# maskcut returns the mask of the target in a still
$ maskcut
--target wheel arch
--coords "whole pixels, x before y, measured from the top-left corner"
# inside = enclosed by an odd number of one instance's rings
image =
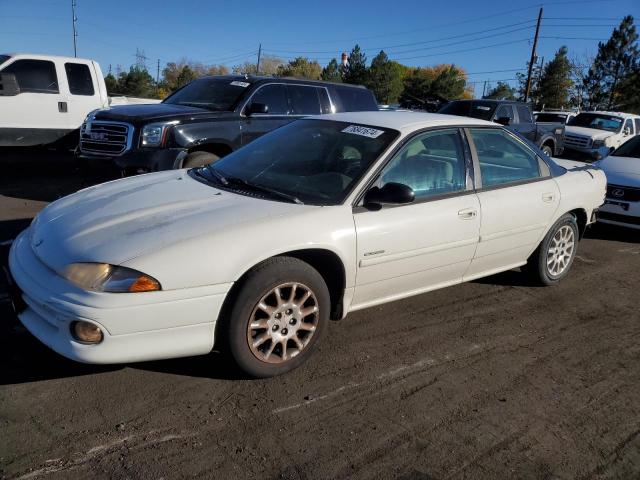
[[[207,141],[193,144],[187,148],[187,153],[192,153],[197,151],[201,151],[211,153],[221,158],[227,155],[233,151],[233,148],[228,144],[224,142],[220,141]]]
[[[576,208],[567,212],[567,213],[573,215],[576,219],[578,226],[579,239],[583,239],[582,238],[586,230],[587,223],[588,219],[586,210],[582,208]]]

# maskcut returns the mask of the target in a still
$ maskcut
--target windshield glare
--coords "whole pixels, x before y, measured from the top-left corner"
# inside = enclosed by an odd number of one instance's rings
[[[342,203],[351,190],[367,171],[400,133],[394,130],[323,120],[298,120],[261,137],[206,168],[210,169],[230,180],[235,178],[259,187],[276,191],[295,197],[306,204],[321,205],[336,205]],[[235,184],[230,181],[228,187]]]
[[[636,136],[623,144],[611,155],[615,156],[628,157],[640,158],[640,136]]]
[[[568,125],[573,126],[582,127],[613,132],[618,132],[621,130],[623,122],[623,118],[607,115],[588,113],[580,113],[568,122]]]
[[[237,101],[250,84],[248,82],[236,80],[228,77],[224,78],[213,78],[209,77],[195,80],[165,99],[163,103],[192,106],[217,111],[232,111]]]

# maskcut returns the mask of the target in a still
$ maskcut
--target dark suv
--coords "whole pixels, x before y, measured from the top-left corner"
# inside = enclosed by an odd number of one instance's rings
[[[217,76],[197,79],[172,94],[160,104],[126,105],[90,112],[80,130],[79,157],[87,159],[109,159],[125,172],[134,173],[200,166],[213,162],[258,137],[293,120],[305,116],[350,111],[369,111],[378,109],[374,94],[362,86],[283,78],[244,76]]]

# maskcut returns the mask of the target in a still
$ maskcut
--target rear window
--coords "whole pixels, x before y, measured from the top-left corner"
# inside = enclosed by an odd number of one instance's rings
[[[565,123],[567,118],[567,114],[547,113],[540,113],[536,115],[536,121],[543,123]]]
[[[374,111],[378,110],[377,103],[373,94],[371,91],[361,88],[336,86],[332,88],[336,98],[334,100],[338,111],[348,112],[357,111]]]
[[[321,113],[319,98],[318,93],[318,88],[310,86],[292,85],[288,85],[287,87],[291,104],[291,114],[296,115],[315,115]]]
[[[88,65],[76,63],[65,63],[65,70],[71,94],[76,95],[92,96],[95,94],[91,73]]]
[[[491,120],[492,116],[497,104],[493,102],[475,101],[453,101],[444,106],[438,113],[460,116],[464,116],[486,120]]]
[[[58,80],[54,63],[50,61],[40,60],[25,59],[15,61],[2,70],[2,73],[9,73],[14,74],[21,92],[42,93],[56,94],[59,93]]]

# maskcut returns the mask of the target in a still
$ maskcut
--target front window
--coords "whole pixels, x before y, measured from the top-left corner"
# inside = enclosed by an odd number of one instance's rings
[[[618,132],[621,130],[623,123],[623,119],[619,117],[608,115],[593,113],[580,113],[568,122],[568,125],[572,126],[588,128],[613,132]]]
[[[29,59],[24,59],[15,61],[2,70],[2,73],[10,73],[15,75],[21,93],[40,93],[55,94],[59,93],[58,80],[56,70],[54,63],[50,61]]]
[[[290,200],[316,205],[336,205],[342,203],[362,177],[399,134],[394,130],[326,120],[300,120],[268,133],[215,163],[203,168],[192,171],[192,175],[200,176],[217,187],[229,189],[272,199],[283,200],[288,196]]]
[[[164,100],[163,103],[177,105],[193,106],[214,111],[232,111],[234,107],[239,99],[250,85],[250,83],[243,80],[236,80],[228,78],[202,78],[193,81],[177,91]]]
[[[613,156],[628,157],[640,158],[640,136],[636,136],[623,144],[612,154]]]
[[[438,113],[460,116],[464,116],[486,120],[491,120],[496,107],[496,102],[480,101],[454,101],[444,106]]]

